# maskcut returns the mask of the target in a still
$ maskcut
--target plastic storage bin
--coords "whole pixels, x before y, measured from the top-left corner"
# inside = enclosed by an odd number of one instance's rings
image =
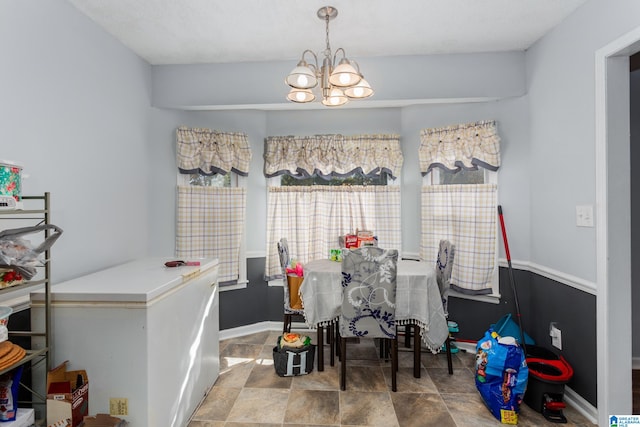
[[[566,406],[563,400],[565,384],[573,377],[573,369],[564,358],[542,347],[534,346],[527,346],[527,364],[529,368],[529,376],[527,389],[524,398],[524,402],[533,409],[539,412],[549,421],[559,423],[567,423],[562,411]]]
[[[514,337],[520,344],[521,338],[520,329],[518,325],[512,318],[512,314],[506,314],[495,323],[490,326],[495,332],[502,337],[509,336]],[[535,344],[535,341],[524,331],[523,331],[525,343],[527,346]]]
[[[0,160],[0,196],[11,196],[17,201],[21,201],[22,195],[22,166],[16,163],[4,160]]]

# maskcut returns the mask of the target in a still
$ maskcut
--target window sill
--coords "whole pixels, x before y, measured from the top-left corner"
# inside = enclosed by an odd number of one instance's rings
[[[274,279],[276,280],[272,280],[268,281],[268,286],[271,287],[283,287],[283,280],[281,279]]]
[[[495,304],[499,304],[500,302],[501,295],[499,294],[474,295],[470,295],[461,293],[450,289],[449,293],[449,297],[454,297],[464,299]]]

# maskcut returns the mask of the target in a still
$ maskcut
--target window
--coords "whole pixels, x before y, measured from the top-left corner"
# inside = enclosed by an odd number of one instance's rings
[[[498,303],[499,291],[497,255],[498,251],[497,174],[500,164],[500,140],[494,120],[471,123],[422,130],[419,154],[423,181],[421,201],[421,235],[420,254],[423,259],[435,259],[440,239],[449,239],[456,247],[456,255],[451,281],[453,290],[458,296],[469,295],[474,298]]]
[[[228,290],[236,288],[244,288],[248,282],[246,274],[246,246],[244,238],[244,224],[246,189],[246,179],[230,172],[226,175],[178,174],[178,221],[176,233],[176,257],[213,257],[219,260],[219,275],[221,290]]]
[[[383,172],[376,176],[371,177],[357,172],[344,177],[332,177],[328,178],[316,176],[308,178],[295,178],[289,175],[281,175],[280,186],[301,186],[322,185],[333,186],[356,185],[387,185],[387,183],[393,181],[390,177],[388,173]]]
[[[489,181],[484,169],[479,169],[475,170],[470,170],[462,169],[459,171],[455,172],[439,169],[434,170],[432,173],[437,176],[436,181],[441,185],[464,184],[482,184]]]
[[[277,251],[277,243],[282,237],[287,238],[291,254],[304,263],[314,259],[328,258],[330,249],[339,248],[339,236],[358,230],[371,230],[376,234],[380,246],[401,249],[400,189],[397,183],[402,161],[398,135],[360,135],[356,136],[328,135],[318,135],[307,137],[267,137],[265,152],[265,176],[269,178],[267,224],[267,254],[265,266],[265,279],[272,280],[282,276]]]
[[[180,258],[217,258],[219,262],[219,282],[226,289],[246,286],[245,224],[246,206],[246,178],[251,158],[251,152],[246,134],[222,132],[204,128],[193,128],[179,127],[177,131],[177,161],[178,165],[177,190],[176,256]]]
[[[206,175],[198,173],[186,174],[182,174],[178,173],[178,185],[206,186],[213,187],[231,187],[232,179],[231,174],[229,173],[225,175],[220,174]],[[234,177],[235,186],[237,186],[237,176]]]
[[[435,185],[442,186],[458,186],[462,188],[465,199],[472,197],[476,193],[475,189],[464,193],[464,186],[481,189],[482,194],[496,194],[489,200],[497,200],[497,185],[498,177],[496,172],[480,168],[476,170],[461,170],[457,172],[448,171],[436,168],[423,177],[423,186]],[[489,282],[490,292],[483,294],[470,294],[456,286],[454,278],[450,295],[460,297],[497,303],[500,297],[499,284],[498,250],[497,227],[497,202],[490,202],[482,209],[485,213],[481,215],[488,219],[484,223],[490,230],[491,241],[488,255],[494,260],[490,263],[491,270]],[[452,206],[442,212],[443,219],[446,224],[448,230],[454,227],[455,217],[462,219],[460,210]],[[434,211],[431,201],[439,197],[425,196],[423,190],[423,222],[426,216],[430,217],[435,215],[427,214],[427,211]],[[456,239],[457,254],[461,254],[460,250],[469,250],[459,247],[462,243],[462,239]],[[423,232],[422,245],[425,245],[425,237]],[[437,236],[433,236],[433,241],[437,240]],[[450,230],[451,234],[457,232]],[[476,216],[475,211],[471,216]],[[455,262],[459,261],[458,255]],[[495,192],[491,189],[495,187]]]

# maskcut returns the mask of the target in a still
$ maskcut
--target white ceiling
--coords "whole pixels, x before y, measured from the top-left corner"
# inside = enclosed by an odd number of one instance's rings
[[[325,23],[315,15],[319,8],[329,5],[338,9],[338,17],[330,22],[330,39],[332,50],[343,46],[349,58],[380,56],[509,51],[526,49],[587,0],[269,0],[67,0],[90,18],[151,64],[183,64],[283,60],[297,60],[306,48],[320,53],[325,47]]]

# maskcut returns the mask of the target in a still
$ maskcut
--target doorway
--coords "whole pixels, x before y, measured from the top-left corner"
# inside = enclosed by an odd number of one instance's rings
[[[630,153],[630,75],[629,70],[630,56],[640,50],[640,27],[619,38],[596,52],[595,75],[596,80],[595,95],[596,192],[597,298],[597,329],[598,425],[609,425],[608,415],[631,413],[632,409],[632,384],[631,367],[632,339],[631,328],[624,326],[632,324],[631,307],[631,246]]]

